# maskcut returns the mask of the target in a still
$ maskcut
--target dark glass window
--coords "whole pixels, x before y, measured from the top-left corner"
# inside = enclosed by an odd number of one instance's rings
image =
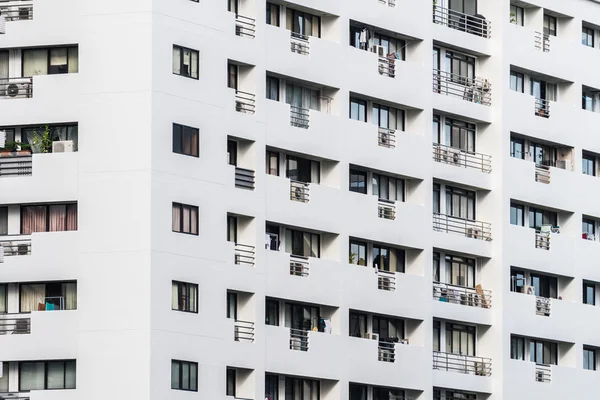
[[[471,356],[475,356],[475,327],[471,326],[449,323],[451,322],[446,322],[446,352],[449,353],[465,355]]]
[[[524,9],[521,7],[516,6],[511,4],[510,9],[510,22],[516,25],[523,26],[524,26]]]
[[[448,7],[451,10],[457,11],[464,14],[473,15],[477,14],[477,0],[449,0]]]
[[[433,351],[441,351],[440,333],[441,332],[440,321],[433,321],[433,331],[432,329],[433,337]]]
[[[236,369],[227,367],[226,372],[226,396],[231,396],[235,397],[236,395]]]
[[[237,147],[238,143],[234,140],[228,139],[227,142],[227,148],[228,164],[230,165],[237,166]]]
[[[594,93],[586,92],[582,92],[582,109],[589,111],[595,111],[595,95]]]
[[[511,137],[510,146],[510,156],[516,158],[520,159],[524,159],[525,157],[524,142],[522,139],[519,139]]]
[[[433,126],[432,133],[432,143],[439,143],[440,139],[440,116],[437,115],[433,115],[433,119],[432,122]]]
[[[237,320],[237,310],[238,298],[237,293],[228,291],[227,294],[227,318]]]
[[[533,286],[535,290],[535,295],[541,297],[548,298],[552,298],[556,299],[558,297],[557,292],[557,278],[544,275],[535,274],[531,273],[530,276],[530,280],[531,286]]]
[[[373,386],[372,391],[373,389],[373,400],[385,400],[400,399],[404,399],[404,391],[402,390],[377,386]]]
[[[279,176],[279,153],[275,151],[267,151],[266,154],[266,170],[265,172],[270,175]]]
[[[354,192],[365,194],[367,193],[367,188],[366,184],[367,178],[367,173],[364,171],[355,170],[351,169],[349,176],[349,191]]]
[[[296,256],[307,257],[313,257],[320,258],[320,235],[318,234],[290,229],[286,229],[285,232],[286,252]]]
[[[266,5],[266,22],[267,24],[279,27],[280,25],[280,9],[279,5],[267,2]]]
[[[198,370],[198,364],[194,362],[176,360],[172,360],[171,369],[171,388],[177,390],[194,391],[198,391],[197,382],[198,384],[198,378],[197,374]]]
[[[321,33],[321,17],[287,7],[286,10],[286,29],[290,30],[298,35],[320,37]]]
[[[524,206],[519,204],[511,203],[510,208],[510,224],[520,226],[524,226]]]
[[[467,190],[449,186],[446,186],[446,214],[458,218],[473,220],[476,220],[475,203],[476,195],[474,191]]]
[[[367,400],[367,385],[362,384],[350,383],[349,386],[349,400]]]
[[[51,361],[19,362],[19,391],[41,390],[62,389],[76,389],[76,360],[68,360],[66,361]]]
[[[273,326],[279,326],[279,302],[271,299],[266,299],[265,320],[265,324]]]
[[[514,91],[516,91],[520,93],[524,93],[524,75],[521,73],[516,72],[511,70],[510,75],[510,89]]]
[[[583,153],[582,158],[582,170],[583,174],[587,175],[596,176],[596,174],[595,161],[596,157],[590,154]]]
[[[511,291],[514,292],[522,293],[523,291],[523,287],[526,285],[525,272],[514,268],[511,268]]]
[[[546,14],[543,18],[543,33],[547,35],[554,36],[558,35],[557,34],[557,19],[554,17]]]
[[[28,206],[21,206],[21,234],[26,235],[36,232],[76,231],[78,226],[77,203],[73,204],[32,205]]]
[[[279,79],[274,77],[268,76],[266,78],[266,98],[271,100],[278,101],[279,101]]]
[[[198,79],[199,63],[199,53],[198,51],[187,48],[181,46],[173,45],[173,73],[178,75],[195,79]]]
[[[583,218],[582,221],[582,238],[584,239],[591,240],[595,240],[595,220]]]
[[[357,265],[366,266],[367,264],[367,243],[351,240],[349,247],[349,263]]]
[[[475,152],[475,144],[476,128],[475,124],[468,123],[463,121],[446,118],[445,127],[445,133],[442,144],[466,151]]]
[[[372,194],[376,196],[381,200],[396,202],[396,201],[405,202],[404,194],[405,180],[373,173],[372,182]]]
[[[267,400],[278,400],[279,390],[279,376],[270,374],[265,374],[265,396]]]
[[[285,376],[285,399],[303,399],[320,400],[320,381],[311,379],[293,377]]]
[[[450,77],[451,81],[463,85],[469,84],[475,77],[475,58],[456,52],[446,50],[446,61],[447,71],[452,75]]]
[[[358,120],[365,122],[367,121],[366,112],[366,105],[367,105],[366,101],[354,98],[350,98],[350,106],[349,115],[350,119]]]
[[[380,341],[396,341],[404,339],[404,321],[399,319],[377,316],[373,316],[372,321],[373,333],[378,334]]]
[[[440,185],[434,182],[433,187],[433,212],[436,213],[440,213]]]
[[[511,336],[511,359],[518,360],[525,360],[525,339],[521,337],[513,336]]]
[[[295,181],[309,183],[320,183],[320,162],[301,157],[287,155],[287,164],[286,175],[290,180]]]
[[[530,339],[530,361],[539,364],[547,364],[556,365],[558,364],[557,349],[557,344],[558,343],[534,339]]]
[[[594,29],[585,27],[582,27],[582,44],[589,47],[594,47]]]
[[[228,88],[234,89],[237,90],[238,88],[238,73],[239,69],[238,65],[229,62],[227,66],[227,77],[228,75],[227,82]]]
[[[529,207],[529,227],[540,231],[542,225],[546,225],[557,226],[557,213],[551,211],[539,209],[533,207]]]
[[[22,77],[31,77],[36,75],[78,73],[78,47],[64,47],[33,49],[22,49]]]
[[[373,259],[373,267],[384,271],[399,272],[403,273],[405,268],[405,250],[374,244],[372,253]]]
[[[199,207],[172,202],[172,231],[175,232],[198,235],[198,208]]]
[[[237,228],[238,224],[237,217],[228,215],[227,218],[227,241],[237,243]]]
[[[586,347],[584,345],[583,352],[583,368],[586,370],[596,370],[596,350],[592,348]]]
[[[198,285],[190,283],[176,281],[172,281],[172,310],[197,313],[198,311]]]
[[[387,129],[404,131],[404,125],[405,115],[404,110],[402,110],[374,103],[372,110],[372,115],[373,123],[379,127]]]
[[[460,286],[470,287],[475,288],[475,260],[470,258],[462,257],[451,255],[445,255],[445,263],[446,279],[445,283]]]
[[[361,313],[353,311],[350,311],[349,316],[350,314],[349,336],[354,337],[365,337],[367,330],[367,318],[366,314]]]
[[[583,285],[583,303],[586,304],[591,305],[595,305],[595,284],[591,283],[584,282]]]
[[[197,157],[199,156],[199,130],[195,128],[190,127],[174,123],[173,126],[173,152],[175,153]]]

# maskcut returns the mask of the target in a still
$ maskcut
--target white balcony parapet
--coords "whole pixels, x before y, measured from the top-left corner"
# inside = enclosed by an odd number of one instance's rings
[[[486,241],[492,241],[491,228],[491,224],[486,222],[465,219],[433,212],[433,230],[440,232],[457,233],[473,239],[478,239]]]
[[[450,353],[446,353],[437,351],[433,351],[433,369],[458,372],[480,376],[491,376],[491,359],[488,358]]]
[[[479,170],[485,173],[490,173],[492,169],[491,166],[491,157],[490,155],[462,150],[457,148],[445,145],[434,143],[433,146],[433,157],[434,161],[448,164],[465,168],[469,168]]]

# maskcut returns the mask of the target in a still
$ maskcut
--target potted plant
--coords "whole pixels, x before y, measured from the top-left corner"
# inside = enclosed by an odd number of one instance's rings
[[[47,124],[44,131],[40,136],[35,129],[31,145],[31,150],[35,153],[47,153],[51,152],[52,146],[52,140],[50,136],[50,130]]]
[[[19,148],[19,150],[17,150],[17,155],[31,155],[31,145],[30,145],[27,143],[18,142]]]
[[[9,157],[13,156],[13,152],[15,152],[17,148],[17,143],[15,142],[6,142],[3,148],[0,148],[0,157]]]

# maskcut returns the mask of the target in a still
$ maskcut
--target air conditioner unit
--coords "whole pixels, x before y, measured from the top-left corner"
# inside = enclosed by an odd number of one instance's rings
[[[29,97],[30,91],[30,85],[27,81],[26,83],[11,83],[6,87],[5,92],[5,96],[13,98],[19,96],[25,97]]]
[[[379,57],[386,57],[385,47],[378,45],[374,45],[372,48],[372,52],[376,53]]]
[[[535,287],[533,286],[528,285],[524,285],[522,290],[524,291],[522,292],[528,295],[535,295]]]
[[[74,151],[73,146],[74,148],[74,145],[72,140],[69,140],[65,141],[54,141],[52,144],[52,152],[55,153],[59,153],[72,152]]]

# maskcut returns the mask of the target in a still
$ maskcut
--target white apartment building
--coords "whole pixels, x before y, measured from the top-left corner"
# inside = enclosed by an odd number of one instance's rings
[[[0,0],[0,399],[59,400],[153,399],[270,400],[472,400],[588,398],[600,375],[600,291],[600,190],[600,75],[600,0]]]

